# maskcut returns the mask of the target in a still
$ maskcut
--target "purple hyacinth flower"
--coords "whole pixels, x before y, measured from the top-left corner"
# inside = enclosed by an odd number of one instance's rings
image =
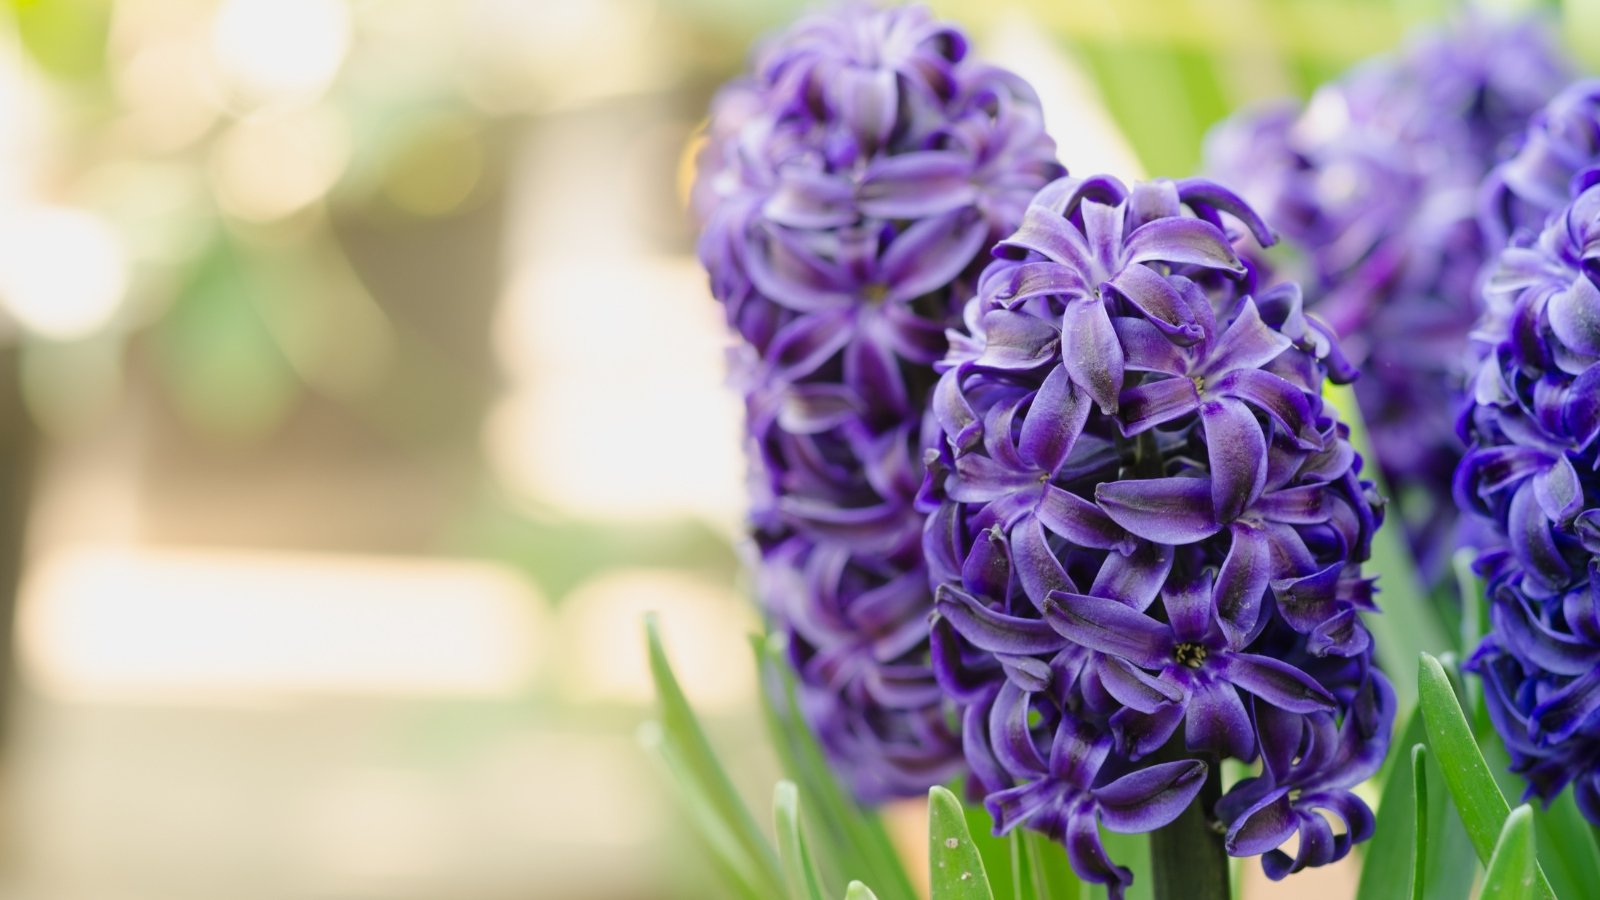
[[[1319,395],[1332,370],[1350,375],[1326,326],[1305,315],[1293,283],[1261,289],[1239,246],[1271,243],[1272,233],[1243,200],[1211,181],[1159,181],[1127,188],[1113,178],[1062,178],[1039,192],[1016,234],[999,243],[952,340],[931,405],[941,432],[923,490],[926,558],[938,598],[931,653],[940,685],[962,709],[963,745],[974,793],[983,796],[1004,830],[1019,823],[1065,840],[1076,872],[1122,896],[1128,873],[1107,859],[1092,823],[1120,830],[1135,823],[1107,817],[1105,791],[1128,784],[1162,796],[1136,830],[1160,828],[1199,794],[1188,784],[1215,776],[1215,759],[1262,760],[1263,773],[1204,813],[1238,838],[1228,845],[1237,855],[1261,855],[1271,876],[1333,861],[1370,834],[1371,813],[1356,796],[1335,765],[1381,759],[1393,714],[1392,692],[1371,663],[1372,644],[1359,613],[1374,610],[1372,583],[1360,574],[1382,511],[1344,429]],[[1341,816],[1349,828],[1323,842],[1319,809]],[[1274,849],[1298,832],[1304,849],[1294,858]]]
[[[1061,173],[1033,91],[1016,76],[972,58],[964,34],[918,7],[878,9],[862,3],[810,15],[758,51],[749,76],[724,87],[715,100],[692,199],[703,226],[698,249],[713,290],[743,345],[735,356],[735,379],[744,394],[751,460],[751,528],[757,591],[774,628],[787,636],[802,712],[836,768],[863,800],[918,794],[956,774],[961,763],[959,738],[929,664],[929,615],[933,602],[921,549],[922,515],[912,502],[924,477],[922,449],[932,439],[924,411],[947,336],[994,242],[1017,228],[1032,194]]]
[[[1447,558],[1455,543],[1457,510],[1444,500],[1461,448],[1453,433],[1453,415],[1464,384],[1460,349],[1478,313],[1474,282],[1485,261],[1504,241],[1494,228],[1480,229],[1476,219],[1479,183],[1538,108],[1561,88],[1568,67],[1539,21],[1504,21],[1476,12],[1443,29],[1425,34],[1397,54],[1366,62],[1320,90],[1305,104],[1283,104],[1241,114],[1215,129],[1207,141],[1207,171],[1238,188],[1286,237],[1298,254],[1282,261],[1286,274],[1305,285],[1307,308],[1329,322],[1364,377],[1354,386],[1381,468],[1424,576],[1430,583],[1449,585]],[[1507,173],[1507,180],[1523,193],[1582,137],[1563,133],[1559,150],[1530,138],[1526,164]]]
[[[1515,233],[1541,232],[1550,216],[1564,208],[1572,197],[1575,180],[1579,189],[1592,182],[1592,172],[1600,162],[1600,79],[1584,79],[1565,88],[1531,119],[1519,149],[1490,172],[1481,189],[1480,220],[1494,247],[1504,247]]]
[[[1600,287],[1591,260],[1600,246],[1600,190],[1581,175],[1569,178],[1571,198],[1536,232],[1519,221],[1485,284],[1485,314],[1474,334],[1479,364],[1473,395],[1460,423],[1470,446],[1456,474],[1457,502],[1487,523],[1495,540],[1479,552],[1476,569],[1487,579],[1491,631],[1469,661],[1469,669],[1483,678],[1486,706],[1512,757],[1512,769],[1527,779],[1527,796],[1550,800],[1570,783],[1584,816],[1600,825],[1600,587],[1600,372]],[[1582,84],[1561,97],[1533,125],[1523,152],[1537,155],[1539,143],[1588,93]],[[1502,210],[1534,210],[1538,195],[1510,177],[1488,183]]]

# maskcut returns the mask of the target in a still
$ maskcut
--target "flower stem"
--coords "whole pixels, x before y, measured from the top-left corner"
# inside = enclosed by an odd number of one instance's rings
[[[1209,766],[1206,783],[1190,806],[1174,821],[1152,833],[1150,842],[1154,895],[1157,900],[1230,900],[1229,863],[1220,831],[1213,827],[1212,811],[1221,795],[1221,774],[1219,765],[1213,760]]]

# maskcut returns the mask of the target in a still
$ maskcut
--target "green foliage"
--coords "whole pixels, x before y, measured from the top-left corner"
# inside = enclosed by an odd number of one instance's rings
[[[740,897],[764,900],[784,896],[784,873],[776,853],[760,830],[718,761],[674,675],[662,645],[655,616],[646,616],[646,635],[650,666],[660,705],[660,740],[655,748],[675,778],[682,803],[710,849],[720,870],[730,878]]]
[[[1530,900],[1538,895],[1537,886],[1538,867],[1535,855],[1535,835],[1531,808],[1523,804],[1510,813],[1493,849],[1486,872],[1479,900]]]
[[[1419,771],[1413,760],[1404,759],[1404,748],[1414,748],[1427,739],[1420,712],[1414,712],[1393,742],[1393,748],[1378,807],[1374,837],[1366,845],[1356,900],[1389,900],[1395,896],[1395,885],[1418,881],[1416,853],[1421,852],[1423,896],[1427,900],[1459,900],[1469,894],[1477,868],[1462,861],[1472,859],[1473,849],[1458,816],[1451,813],[1448,791],[1423,789],[1426,795],[1419,795],[1414,786]],[[1423,754],[1421,769],[1428,785],[1441,785],[1444,778],[1438,767],[1436,754]],[[1425,796],[1426,805],[1419,811],[1419,797]]]
[[[778,838],[778,849],[789,900],[823,900],[820,885],[800,824],[798,791],[794,783],[781,780],[776,786],[773,799],[775,828]]]
[[[1413,866],[1410,898],[1418,900],[1426,896],[1425,890],[1427,862],[1428,800],[1426,765],[1427,757],[1425,745],[1416,743],[1411,749],[1411,769],[1413,781]]]
[[[994,900],[982,858],[972,841],[961,802],[946,788],[935,786],[929,791],[929,859],[932,900]]]
[[[1509,814],[1509,807],[1477,746],[1453,687],[1438,659],[1425,653],[1421,655],[1418,684],[1419,702],[1432,752],[1438,756],[1444,780],[1462,822],[1480,860],[1489,862]],[[1535,864],[1534,883],[1536,898],[1553,898],[1554,893],[1544,875]]]

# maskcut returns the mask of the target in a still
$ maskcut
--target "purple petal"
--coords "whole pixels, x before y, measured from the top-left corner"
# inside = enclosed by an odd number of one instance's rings
[[[1542,698],[1533,710],[1532,717],[1535,727],[1535,736],[1548,745],[1565,741],[1590,722],[1600,708],[1600,665],[1565,684],[1558,690]]]
[[[1169,824],[1188,808],[1206,781],[1207,765],[1199,760],[1182,760],[1152,766],[1132,772],[1094,790],[1093,794],[1098,802],[1101,823],[1112,832],[1128,834],[1148,832]]]
[[[977,189],[971,179],[973,160],[966,155],[952,151],[931,150],[878,156],[868,165],[857,190],[856,197],[863,215],[886,219],[923,219],[971,205],[977,199]]]
[[[1026,596],[1037,605],[1052,591],[1077,592],[1075,586],[1058,559],[1050,549],[1041,524],[1037,518],[1030,516],[1018,522],[1011,531],[1011,544],[1016,573]]]
[[[1058,366],[1053,368],[1033,398],[1022,427],[1018,447],[1024,459],[1047,472],[1052,472],[1066,459],[1082,430],[1090,412],[1089,396],[1076,388],[1065,369]]]
[[[937,217],[917,221],[898,236],[884,252],[880,265],[881,275],[887,288],[885,302],[906,302],[930,292],[944,289],[967,267],[982,248],[987,236],[987,226],[974,211],[962,209]]]
[[[1007,680],[1002,683],[990,714],[990,732],[996,757],[1012,776],[1018,778],[1034,778],[1046,774],[1047,764],[1034,741],[1029,728],[1030,696]]]
[[[1126,707],[1147,714],[1156,713],[1164,704],[1181,702],[1184,697],[1183,691],[1171,682],[1157,678],[1136,667],[1119,657],[1104,657],[1098,671],[1102,686],[1111,697]]]
[[[1216,533],[1221,527],[1214,514],[1210,479],[1201,478],[1169,477],[1163,478],[1120,481],[1097,485],[1095,493],[1096,502],[1115,522],[1136,535],[1154,542],[1175,545],[1195,543]]]
[[[1182,218],[1166,218],[1147,223],[1134,230],[1124,243],[1129,262],[1158,262],[1172,264],[1187,264],[1209,269],[1224,270],[1242,274],[1246,271],[1225,236],[1214,226],[1198,219]]]
[[[1146,668],[1160,668],[1170,660],[1173,643],[1169,627],[1117,601],[1088,595],[1052,592],[1044,604],[1043,614],[1050,627],[1073,643],[1099,652],[1121,657]]]
[[[998,248],[1036,252],[1055,262],[1080,272],[1091,271],[1093,266],[1082,236],[1073,225],[1061,215],[1047,208],[1034,204],[1027,209],[1022,224],[1014,234],[1000,243]]]
[[[1176,641],[1200,642],[1209,630],[1213,615],[1213,595],[1212,580],[1207,572],[1197,576],[1181,579],[1176,578],[1165,586],[1161,592],[1163,604]]]
[[[1118,423],[1124,435],[1130,437],[1182,417],[1196,410],[1200,404],[1199,395],[1192,380],[1185,377],[1174,377],[1144,382],[1122,391],[1119,397],[1119,412]]]
[[[1270,542],[1262,530],[1243,522],[1239,522],[1230,527],[1231,542],[1228,554],[1219,571],[1214,593],[1218,620],[1231,647],[1242,647],[1252,639],[1259,624],[1263,608],[1262,601],[1272,574]]]
[[[1123,316],[1113,318],[1113,325],[1123,346],[1125,357],[1125,369],[1154,372],[1171,375],[1183,375],[1188,367],[1184,350],[1173,343],[1149,322],[1143,319]]]
[[[1166,278],[1144,265],[1134,264],[1126,267],[1108,282],[1110,288],[1120,295],[1164,335],[1176,344],[1190,345],[1203,337],[1203,331],[1180,293]]]
[[[1291,712],[1306,713],[1330,711],[1337,707],[1334,698],[1311,677],[1295,667],[1276,659],[1253,654],[1234,653],[1229,655],[1224,665],[1225,675],[1233,684],[1280,708]]]
[[[1212,346],[1207,361],[1200,374],[1206,377],[1207,382],[1239,369],[1257,369],[1274,359],[1292,345],[1289,338],[1264,323],[1253,300],[1246,299],[1240,313]]]
[[[1128,552],[1107,554],[1089,591],[1093,595],[1113,599],[1140,611],[1146,610],[1154,601],[1167,579],[1172,567],[1175,553],[1170,545],[1137,540]]]
[[[1238,857],[1256,856],[1280,846],[1295,833],[1297,820],[1288,798],[1288,788],[1282,788],[1269,794],[1252,808],[1246,810],[1228,831],[1225,840],[1226,849],[1230,855]]]
[[[1068,820],[1065,839],[1069,861],[1074,872],[1085,881],[1107,885],[1109,900],[1122,900],[1126,886],[1132,883],[1132,874],[1127,868],[1116,865],[1109,860],[1100,838],[1094,816],[1086,814],[1072,815]]]
[[[1037,296],[1047,295],[1065,297],[1083,296],[1090,293],[1089,287],[1076,269],[1051,261],[996,264],[984,273],[981,284],[983,296],[1009,308],[1014,308],[1022,302]]]
[[[1100,507],[1054,485],[1046,485],[1041,501],[1036,511],[1039,520],[1052,532],[1079,546],[1101,549],[1123,549],[1129,544],[1128,535]]]
[[[1218,379],[1209,388],[1217,394],[1234,397],[1244,401],[1265,413],[1304,449],[1319,449],[1322,443],[1313,426],[1311,405],[1305,392],[1287,380],[1268,371],[1257,369],[1235,369]]]
[[[969,594],[942,584],[936,591],[936,608],[966,640],[981,650],[1012,655],[1031,655],[1053,653],[1067,646],[1067,642],[1042,620],[1017,618],[990,610]]]
[[[852,224],[859,217],[854,206],[850,182],[841,176],[794,168],[783,172],[777,187],[762,206],[762,215],[778,225],[802,229],[827,229]]]
[[[1010,587],[1011,565],[1008,543],[1004,531],[998,525],[984,529],[976,534],[962,567],[962,584],[977,596],[1002,601],[1008,597]]]
[[[1249,715],[1235,688],[1231,684],[1210,682],[1196,688],[1188,700],[1185,722],[1185,744],[1190,750],[1211,752],[1221,756],[1245,760],[1253,759],[1255,752],[1255,738]]]
[[[1267,444],[1260,424],[1245,403],[1229,398],[1215,398],[1201,402],[1200,413],[1204,429],[1211,474],[1212,500],[1217,520],[1223,524],[1237,518],[1259,494],[1267,480]]]
[[[1069,300],[1062,315],[1061,348],[1062,360],[1073,382],[1084,388],[1103,413],[1110,414],[1116,412],[1118,395],[1124,379],[1122,348],[1103,303],[1095,297]]]
[[[991,369],[1010,370],[1027,370],[1036,368],[1056,358],[1060,333],[1056,328],[1038,317],[1005,309],[994,309],[984,314],[981,323],[987,341],[977,364]]]
[[[1590,357],[1600,355],[1600,292],[1587,275],[1579,274],[1567,290],[1555,293],[1550,299],[1546,309],[1551,329],[1566,346]]]

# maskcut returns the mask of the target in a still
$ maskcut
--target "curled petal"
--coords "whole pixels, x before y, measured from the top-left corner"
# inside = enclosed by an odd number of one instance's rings
[[[1141,225],[1130,234],[1124,245],[1130,263],[1155,262],[1192,265],[1203,268],[1243,274],[1245,270],[1224,234],[1215,226],[1198,219],[1178,218],[1164,218]]]
[[[1336,701],[1330,693],[1307,674],[1287,663],[1269,657],[1253,654],[1236,653],[1230,654],[1224,666],[1226,677],[1235,685],[1284,710],[1301,713],[1330,711],[1336,708]]]
[[[1222,527],[1213,511],[1212,488],[1209,478],[1168,477],[1114,482],[1097,485],[1095,492],[1096,503],[1119,525],[1138,536],[1159,543],[1180,545],[1198,542],[1218,532]]]
[[[958,152],[934,150],[876,157],[868,166],[855,193],[862,214],[885,219],[919,219],[931,217],[970,205],[977,199],[977,189],[971,178],[973,163],[970,157]]]
[[[1094,790],[1093,794],[1098,803],[1101,824],[1113,832],[1129,834],[1149,832],[1169,824],[1187,808],[1204,784],[1208,771],[1205,763],[1198,760],[1182,760],[1152,766],[1132,772]]]
[[[964,638],[978,648],[991,652],[1013,655],[1034,655],[1052,653],[1067,645],[1067,641],[1042,620],[1012,617],[989,609],[965,592],[943,585],[936,590],[936,606],[940,614],[949,621]]]
[[[1160,668],[1171,659],[1173,640],[1169,627],[1117,601],[1087,595],[1053,592],[1045,603],[1043,613],[1051,628],[1071,642],[1099,652],[1122,657],[1135,664],[1150,669]]]

